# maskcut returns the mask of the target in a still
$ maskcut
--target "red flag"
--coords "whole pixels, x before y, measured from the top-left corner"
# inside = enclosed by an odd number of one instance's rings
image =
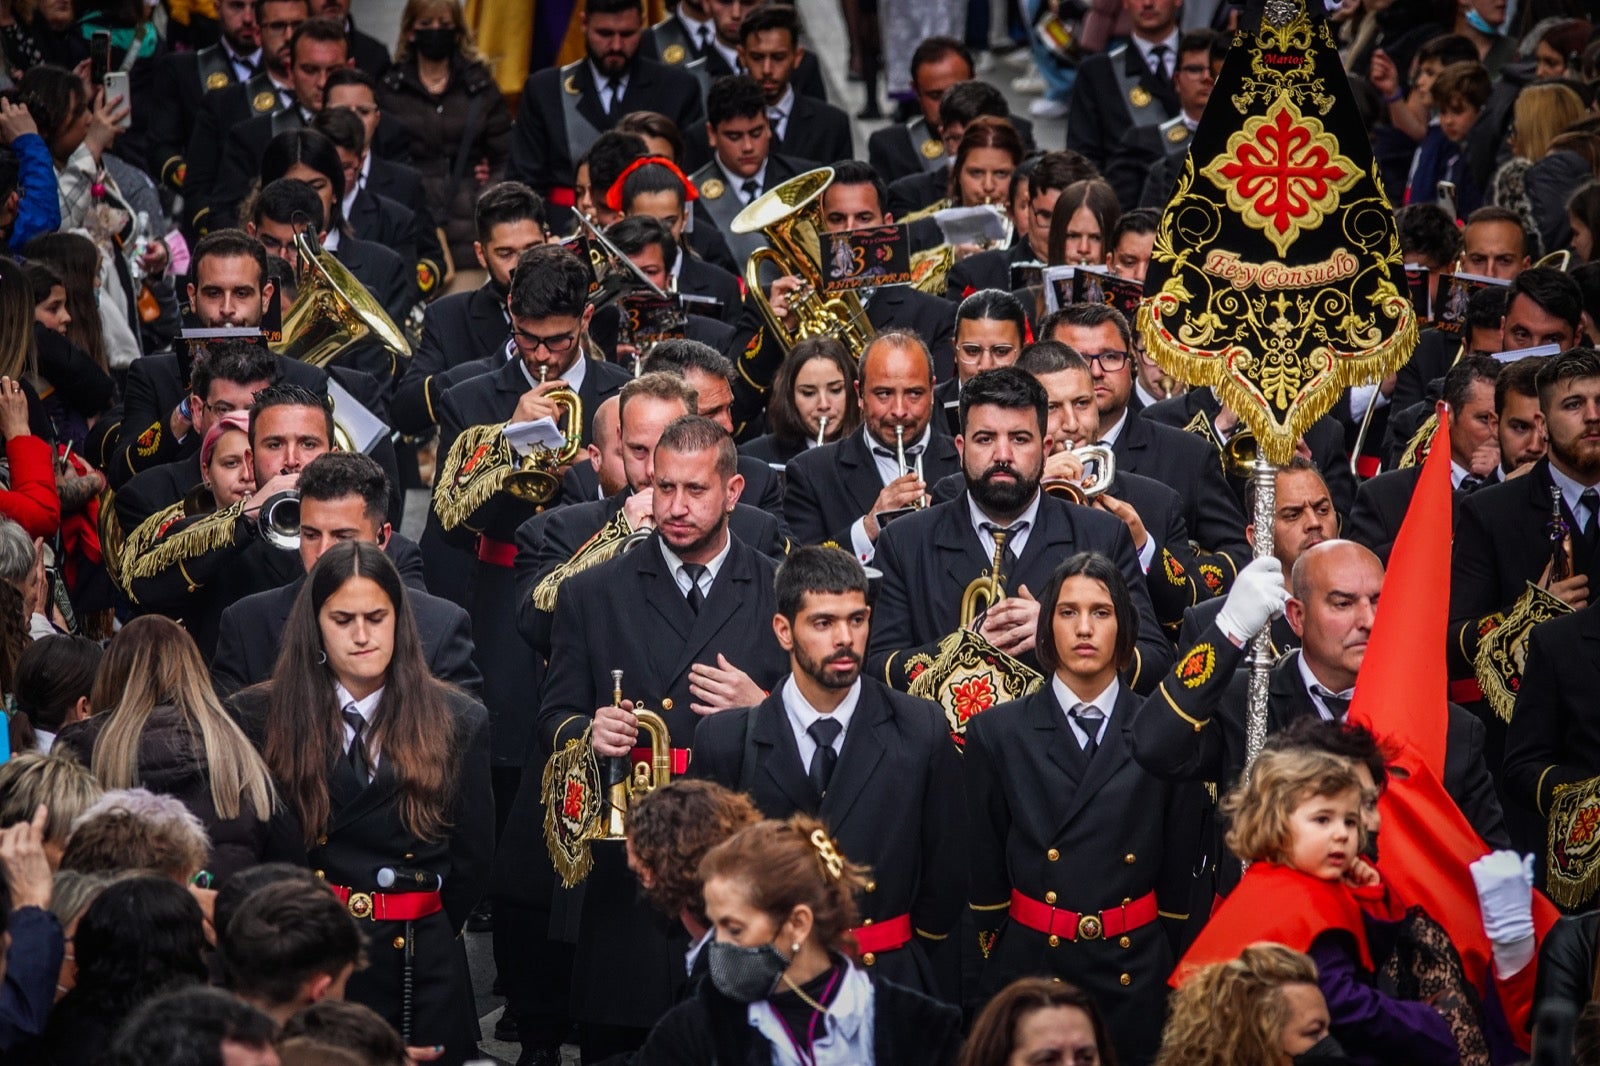
[[[1452,508],[1447,418],[1439,424],[1391,556],[1378,611],[1348,718],[1366,727],[1399,754],[1393,763],[1407,773],[1393,776],[1379,806],[1382,819],[1380,870],[1385,881],[1408,904],[1420,905],[1447,930],[1462,959],[1468,976],[1481,991],[1487,991],[1491,957],[1469,864],[1489,851],[1441,785],[1448,718],[1446,647]],[[1534,893],[1535,922],[1540,938],[1558,914],[1543,894]],[[1520,1037],[1527,1003],[1508,1003],[1501,999]]]

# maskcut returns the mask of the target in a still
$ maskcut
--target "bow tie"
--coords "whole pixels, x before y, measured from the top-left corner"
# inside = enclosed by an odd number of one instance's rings
[[[898,453],[894,450],[876,445],[872,450],[875,455],[898,460]],[[904,448],[907,459],[919,456],[925,451],[925,446],[920,444]]]

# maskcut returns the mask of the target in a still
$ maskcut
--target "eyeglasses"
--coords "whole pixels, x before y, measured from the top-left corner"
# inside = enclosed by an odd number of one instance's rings
[[[1016,346],[1008,344],[986,346],[975,344],[964,344],[957,347],[956,354],[958,361],[965,365],[973,365],[979,363],[986,354],[999,363],[1010,358],[1016,353]]]
[[[257,238],[269,255],[275,255],[287,252],[296,252],[297,250],[293,240],[283,241],[269,234],[263,233],[258,231]]]
[[[577,332],[546,336],[540,336],[513,326],[512,333],[517,344],[520,349],[531,354],[542,347],[552,355],[562,355],[569,351],[577,340]]]
[[[1091,363],[1098,362],[1103,371],[1113,373],[1122,370],[1128,361],[1128,353],[1124,351],[1106,351],[1097,353],[1081,353],[1085,361]]]

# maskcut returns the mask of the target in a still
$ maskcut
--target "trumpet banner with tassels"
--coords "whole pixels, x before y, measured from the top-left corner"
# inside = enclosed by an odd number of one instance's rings
[[[1212,386],[1255,434],[1262,455],[1275,466],[1289,463],[1300,435],[1333,406],[1347,386],[1376,381],[1406,362],[1418,337],[1392,211],[1381,189],[1369,140],[1318,0],[1267,0],[1249,7],[1233,40],[1208,107],[1193,137],[1186,165],[1158,228],[1138,321],[1148,351],[1166,371],[1191,384]]]

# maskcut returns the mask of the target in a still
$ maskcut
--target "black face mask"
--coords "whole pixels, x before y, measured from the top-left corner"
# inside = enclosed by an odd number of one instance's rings
[[[457,30],[452,27],[419,29],[414,31],[413,44],[419,55],[431,61],[441,61],[447,59],[457,50]]]
[[[1349,1062],[1347,1055],[1336,1039],[1329,1035],[1324,1037],[1304,1053],[1291,1057],[1295,1066],[1327,1066]]]

